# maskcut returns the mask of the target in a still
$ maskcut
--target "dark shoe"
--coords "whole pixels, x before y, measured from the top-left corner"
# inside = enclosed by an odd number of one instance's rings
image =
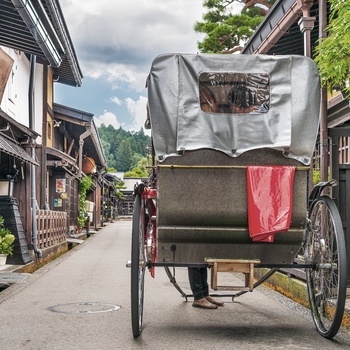
[[[207,302],[206,298],[202,298],[198,300],[194,300],[193,304],[192,305],[193,307],[205,309],[217,309],[217,305],[211,304],[208,300]]]
[[[205,299],[211,303],[218,306],[224,306],[224,303],[222,302],[220,302],[216,300],[210,296],[205,296]]]

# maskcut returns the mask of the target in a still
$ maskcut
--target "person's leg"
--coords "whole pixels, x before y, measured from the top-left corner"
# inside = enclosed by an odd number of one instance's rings
[[[190,286],[191,289],[193,294],[194,300],[198,300],[204,297],[204,295],[202,289],[201,273],[200,268],[190,268],[189,266],[188,270],[188,274],[189,278]]]
[[[202,293],[205,299],[211,303],[218,306],[224,306],[224,303],[218,301],[209,295],[209,288],[207,280],[208,277],[208,273],[207,268],[202,268],[200,269],[201,281],[201,287]]]
[[[201,284],[202,295],[205,297],[209,295],[209,288],[207,280],[208,276],[207,272],[207,268],[199,268],[199,269]]]
[[[218,307],[217,306],[209,302],[205,297],[202,287],[204,286],[204,292],[206,292],[207,293],[205,285],[205,283],[203,283],[202,275],[203,273],[202,268],[188,268],[188,273],[190,285],[193,295],[194,299],[193,306],[194,307],[209,309],[215,309]],[[206,282],[206,278],[204,281]]]
[[[218,301],[209,295],[209,288],[207,280],[207,268],[201,268],[201,278],[202,288],[203,294],[205,299],[211,303],[218,306],[224,306],[224,303]]]

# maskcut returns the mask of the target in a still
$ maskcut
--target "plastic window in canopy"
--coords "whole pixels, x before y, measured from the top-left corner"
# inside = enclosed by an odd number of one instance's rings
[[[267,113],[270,106],[270,96],[269,75],[261,73],[236,73],[222,72],[218,73],[208,72],[204,72],[199,75],[199,90],[200,104],[202,111],[210,113],[241,114],[248,114]]]

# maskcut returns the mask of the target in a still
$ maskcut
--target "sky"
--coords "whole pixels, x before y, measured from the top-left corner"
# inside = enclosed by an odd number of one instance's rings
[[[153,60],[159,54],[175,52],[188,53],[198,53],[197,42],[202,40],[202,35],[195,32],[193,28],[196,21],[201,20],[204,11],[203,0],[88,0],[81,1],[71,0],[60,0],[60,4],[81,69],[84,76],[81,87],[71,87],[67,85],[56,83],[54,89],[55,102],[83,111],[94,114],[94,120],[97,128],[103,123],[117,128],[121,127],[126,130],[133,131],[139,131],[144,124],[146,117],[147,91],[144,86]],[[237,10],[242,6],[237,4]]]

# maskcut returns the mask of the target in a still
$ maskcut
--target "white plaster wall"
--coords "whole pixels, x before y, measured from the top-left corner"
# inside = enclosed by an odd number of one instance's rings
[[[11,74],[8,80],[0,107],[3,111],[20,123],[29,128],[29,99],[28,95],[29,89],[30,67],[30,62],[25,54],[16,50],[1,46],[1,47],[14,61]],[[34,107],[35,123],[34,130],[40,134],[42,129],[43,111],[43,66],[40,64],[36,64],[35,85],[34,92],[35,96],[34,103]],[[36,140],[41,144],[41,138]]]
[[[29,73],[29,61],[23,53],[5,47],[1,47],[14,61],[12,69],[5,90],[4,96],[0,107],[10,116],[20,123],[28,127],[29,126],[28,107],[28,95]]]
[[[36,143],[38,144],[42,144],[42,136],[41,138],[42,133],[43,111],[44,102],[43,101],[44,78],[44,74],[43,65],[41,64],[36,64],[35,71],[36,69],[35,75],[35,79],[34,102],[34,130],[41,135],[36,139]]]

